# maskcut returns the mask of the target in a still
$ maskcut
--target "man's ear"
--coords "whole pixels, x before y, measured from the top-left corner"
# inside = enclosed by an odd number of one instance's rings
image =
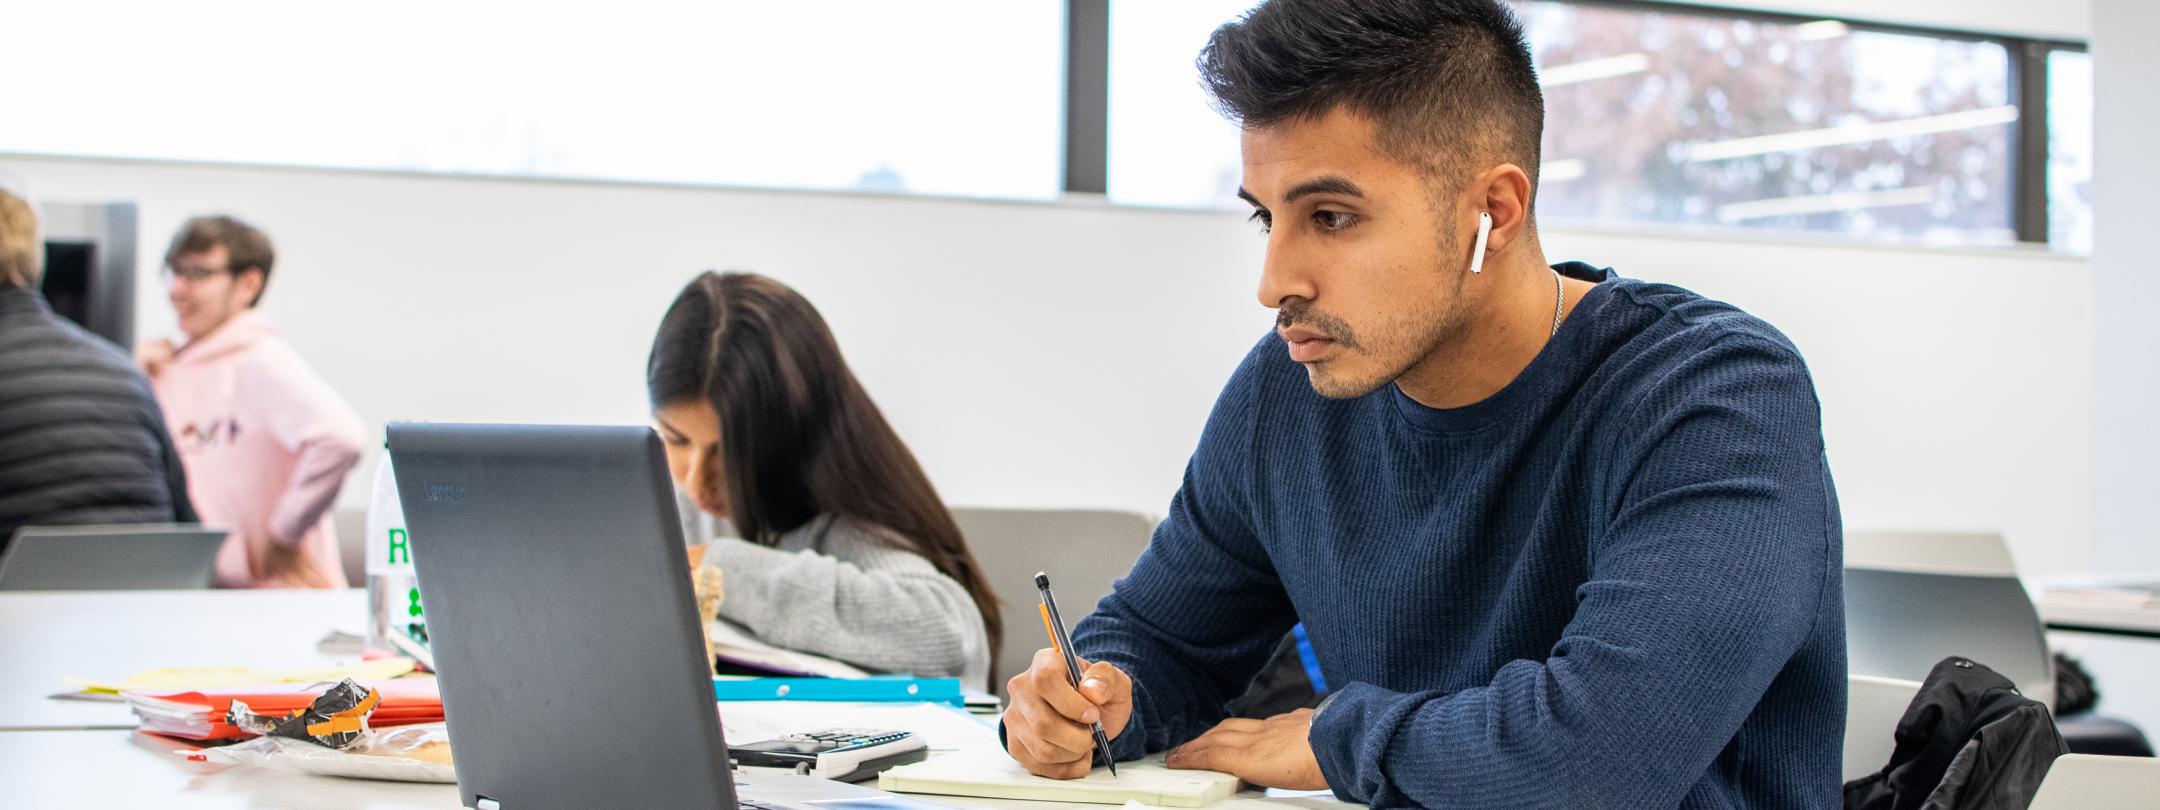
[[[1511,163],[1496,166],[1479,175],[1474,182],[1471,190],[1479,201],[1481,209],[1491,215],[1493,223],[1488,240],[1488,250],[1496,253],[1502,251],[1527,232],[1532,194],[1531,183],[1527,173],[1520,167]]]
[[[235,289],[245,294],[248,308],[253,308],[259,301],[265,287],[267,275],[261,268],[250,268],[245,270],[237,272],[234,277]]]

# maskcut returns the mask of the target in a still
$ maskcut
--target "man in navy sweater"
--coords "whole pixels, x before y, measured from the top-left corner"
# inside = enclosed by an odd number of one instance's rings
[[[1007,750],[1033,773],[1070,779],[1091,770],[1091,723],[1100,721],[1120,761],[1167,750],[1170,766],[1229,771],[1256,785],[1319,790],[1382,807],[1836,807],[1845,683],[1839,519],[1810,375],[1792,344],[1771,326],[1724,303],[1577,263],[1548,266],[1531,220],[1543,102],[1519,24],[1496,0],[1274,0],[1214,33],[1200,64],[1217,104],[1243,126],[1243,189],[1268,240],[1260,303],[1278,310],[1278,329],[1252,349],[1221,394],[1165,521],[1132,571],[1074,633],[1085,679],[1075,691],[1048,650],[1008,685]],[[1331,693],[1318,707],[1262,720],[1226,719],[1225,704],[1242,692],[1285,631],[1302,620]]]

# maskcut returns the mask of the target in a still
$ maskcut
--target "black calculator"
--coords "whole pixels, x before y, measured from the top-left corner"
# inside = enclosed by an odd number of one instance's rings
[[[801,774],[840,781],[859,781],[872,778],[885,769],[922,760],[928,756],[927,743],[910,732],[893,730],[836,728],[806,733],[790,734],[770,740],[729,747],[730,753],[740,766],[787,768]]]

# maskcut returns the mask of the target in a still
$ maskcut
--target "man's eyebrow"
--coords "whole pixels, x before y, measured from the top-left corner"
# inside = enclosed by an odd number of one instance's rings
[[[1309,180],[1295,186],[1285,195],[1284,204],[1292,203],[1304,197],[1322,194],[1331,194],[1362,199],[1365,195],[1357,185],[1344,178],[1330,175]],[[1253,194],[1241,186],[1237,192],[1237,196],[1256,208],[1266,208]]]
[[[1294,202],[1303,197],[1322,194],[1332,194],[1350,197],[1361,198],[1365,196],[1359,186],[1344,178],[1332,175],[1313,179],[1299,184],[1285,194],[1285,203]]]

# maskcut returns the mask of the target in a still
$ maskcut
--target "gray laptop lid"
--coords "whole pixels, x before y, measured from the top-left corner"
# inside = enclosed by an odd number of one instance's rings
[[[216,555],[229,532],[190,524],[130,524],[126,525],[34,526],[20,528],[0,560],[0,590],[170,590],[207,588],[211,585]]]
[[[735,797],[664,456],[656,435],[642,427],[391,424],[387,434],[438,671],[462,802],[473,807],[484,796],[508,810],[613,807],[735,807]]]

